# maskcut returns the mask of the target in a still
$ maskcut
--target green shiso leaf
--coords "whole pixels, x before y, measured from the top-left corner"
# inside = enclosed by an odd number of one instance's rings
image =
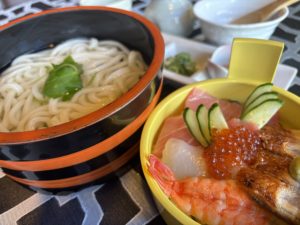
[[[80,90],[83,87],[82,82],[80,75],[82,74],[82,66],[74,61],[72,57],[68,55],[61,64],[53,65],[53,68],[49,71],[49,75],[47,79],[43,88],[43,92],[44,96],[51,98],[60,98],[64,101],[70,100],[76,92]]]

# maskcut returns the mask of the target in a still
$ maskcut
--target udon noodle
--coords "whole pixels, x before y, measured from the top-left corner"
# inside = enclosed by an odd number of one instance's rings
[[[96,39],[93,38],[89,39],[72,39],[58,45],[54,48],[30,54],[20,56],[13,61],[10,67],[3,72],[0,81],[0,131],[5,132],[26,131],[55,126],[76,119],[94,111],[112,102],[133,87],[144,73],[147,68],[140,53],[136,51],[131,51],[119,42],[109,40],[105,41],[99,41]],[[81,77],[83,88],[74,94],[71,100],[67,101],[63,101],[59,98],[49,98],[44,96],[42,92],[43,87],[47,79],[49,70],[53,69],[53,64],[60,64],[69,54],[78,63],[82,65],[83,71]]]

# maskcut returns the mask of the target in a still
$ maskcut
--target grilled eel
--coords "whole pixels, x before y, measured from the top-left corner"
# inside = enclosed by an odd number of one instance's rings
[[[260,137],[263,147],[268,150],[277,154],[284,155],[282,156],[288,155],[292,157],[300,156],[300,130],[286,129],[285,129],[279,125],[271,126],[268,125],[261,129],[260,133]]]
[[[300,133],[299,131],[292,131],[286,130],[280,127],[273,127],[267,126],[261,130],[262,149],[258,153],[255,163],[247,167],[242,168],[238,173],[236,178],[251,196],[261,204],[265,206],[285,220],[292,224],[300,225],[300,183],[291,177],[288,169],[292,159],[300,154],[300,142],[295,135],[295,133]]]
[[[281,181],[275,177],[271,175],[252,168],[246,167],[239,171],[237,176],[237,180],[242,184],[250,195],[261,204],[265,206],[285,220],[291,223],[299,225],[300,223],[300,192],[299,188],[296,188]]]

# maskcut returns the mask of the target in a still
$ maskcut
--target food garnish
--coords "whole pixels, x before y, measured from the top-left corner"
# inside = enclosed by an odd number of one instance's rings
[[[291,175],[296,181],[300,182],[300,157],[295,157],[297,158],[294,158],[290,164],[289,170]]]
[[[252,91],[252,92],[249,96],[244,104],[243,110],[241,118],[243,121],[252,123],[256,125],[259,129],[263,127],[277,112],[282,106],[283,105],[283,101],[278,98],[278,94],[276,92],[272,92],[272,86],[274,86],[270,83],[267,83],[260,85]]]
[[[244,111],[243,114],[244,115],[246,114],[251,110],[265,101],[271,99],[278,99],[278,93],[274,92],[266,92],[260,95],[250,103],[248,105]]]
[[[228,127],[227,123],[222,112],[220,107],[219,104],[215,103],[210,107],[208,116],[209,118],[209,127],[211,132],[213,128],[214,129],[221,130],[223,129],[227,129]]]
[[[199,142],[202,146],[207,147],[211,142],[212,129],[224,129],[228,128],[227,122],[226,121],[220,108],[219,104],[216,103],[211,106],[209,110],[203,105],[200,105],[197,109],[196,114],[192,109],[188,108],[185,108],[184,113],[184,120],[186,124],[190,131],[193,135]]]
[[[186,124],[190,132],[194,137],[202,146],[207,147],[209,143],[207,141],[202,133],[198,122],[197,119],[196,113],[191,109],[190,108],[186,108],[183,113],[183,117]]]
[[[211,136],[209,127],[208,112],[207,108],[202,104],[197,108],[196,114],[197,118],[197,121],[199,125],[201,132],[208,143],[212,142],[211,141]]]
[[[246,122],[250,122],[251,123],[256,124],[259,129],[261,128],[275,115],[278,110],[282,107],[283,103],[280,99],[268,99],[270,100],[265,100],[265,101],[261,103],[257,106],[252,109],[242,117],[242,120]]]
[[[249,104],[255,99],[259,96],[264,93],[269,92],[272,90],[273,84],[271,83],[264,83],[264,84],[257,86],[250,95],[249,95],[244,104],[244,109],[246,109]]]
[[[241,121],[253,124],[260,130],[277,112],[283,105],[283,101],[279,99],[277,93],[271,91],[273,85],[271,83],[267,83],[261,85],[254,89],[252,93],[248,97],[244,104],[242,113],[241,117]],[[184,115],[186,125],[188,126],[190,131],[193,132],[193,136],[205,147],[211,143],[211,137],[213,129],[220,130],[225,129],[229,129],[225,118],[218,103],[214,103],[208,110],[206,108],[203,104],[199,106],[196,112],[197,124],[194,124],[196,120],[187,117],[190,115],[194,116],[193,110],[186,108],[184,112],[188,111],[190,113]],[[205,142],[202,141],[204,138]]]
[[[196,67],[195,63],[192,59],[189,53],[182,52],[172,57],[170,57],[165,60],[165,68],[176,73],[178,73],[184,75],[189,76],[195,72],[196,71]]]
[[[71,56],[67,56],[61,64],[53,65],[53,68],[49,71],[49,75],[45,83],[43,90],[44,95],[50,98],[62,98],[63,101],[70,100],[76,92],[80,90],[83,87],[80,75],[81,75],[82,71],[82,66],[74,61],[74,60]]]

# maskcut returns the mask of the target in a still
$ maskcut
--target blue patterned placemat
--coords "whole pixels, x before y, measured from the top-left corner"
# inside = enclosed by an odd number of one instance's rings
[[[64,196],[43,194],[31,191],[17,184],[9,179],[0,171],[0,225],[81,225],[121,225],[125,224],[132,225],[152,224],[154,225],[165,224],[159,215],[154,203],[147,185],[142,177],[137,157],[133,162],[134,168],[129,171],[119,179],[113,180],[103,185],[96,185]],[[290,7],[290,14],[288,18],[280,24],[271,39],[285,42],[286,47],[281,60],[281,63],[298,68],[298,73],[289,90],[300,95],[300,7],[300,3]],[[20,17],[52,8],[59,7],[72,6],[77,4],[79,0],[33,0],[35,1],[26,2],[8,9],[0,11],[0,25]],[[146,6],[149,4],[150,0],[134,1],[133,10],[142,14]],[[200,30],[194,33],[199,34]]]

